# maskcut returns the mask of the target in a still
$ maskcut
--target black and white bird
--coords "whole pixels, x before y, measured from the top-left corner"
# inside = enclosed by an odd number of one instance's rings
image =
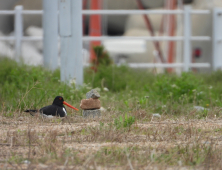
[[[66,102],[64,101],[63,97],[59,96],[57,96],[54,100],[52,104],[53,105],[46,106],[38,110],[27,110],[23,111],[26,112],[30,113],[33,116],[38,113],[44,117],[48,118],[61,117],[65,117],[67,116],[67,112],[65,107],[63,106],[66,105],[71,108],[78,111],[78,109],[72,106]]]

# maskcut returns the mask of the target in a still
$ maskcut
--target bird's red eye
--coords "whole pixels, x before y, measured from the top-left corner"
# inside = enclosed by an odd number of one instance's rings
[[[62,100],[61,96],[59,99]]]

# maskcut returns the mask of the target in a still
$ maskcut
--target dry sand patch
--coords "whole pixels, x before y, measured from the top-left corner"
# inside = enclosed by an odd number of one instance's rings
[[[118,148],[122,149],[135,147],[144,150],[151,148],[165,151],[165,150],[179,146],[194,145],[198,138],[197,134],[205,135],[205,138],[199,140],[199,144],[206,144],[210,145],[213,139],[216,147],[221,147],[222,143],[222,130],[220,130],[222,126],[222,121],[218,120],[204,121],[205,120],[185,121],[165,121],[141,123],[137,123],[132,126],[132,130],[129,132],[120,136],[121,142],[115,142],[106,141],[104,134],[104,140],[101,136],[107,131],[103,131],[99,134],[96,134],[98,139],[91,138],[94,134],[88,133],[91,131],[87,131],[86,134],[82,134],[81,131],[88,128],[94,128],[98,129],[100,127],[100,123],[95,121],[91,122],[77,123],[64,123],[36,122],[34,125],[27,121],[11,121],[5,120],[4,123],[0,123],[0,128],[2,129],[0,132],[0,167],[5,167],[8,158],[12,156],[12,152],[16,155],[26,157],[35,150],[42,150],[38,147],[38,143],[34,143],[30,145],[27,143],[23,145],[19,144],[11,144],[8,135],[13,136],[13,134],[22,132],[27,133],[30,131],[40,135],[39,140],[47,140],[41,134],[56,132],[57,143],[59,147],[71,149],[79,154],[79,156],[83,158],[99,151],[104,148]],[[174,138],[168,134],[164,134],[163,131],[168,129],[172,131],[178,127],[184,129],[184,133],[189,133],[192,135],[188,138],[183,134],[177,136],[179,137]],[[145,132],[148,130],[156,130],[157,135],[156,139],[152,133],[147,139],[147,134],[140,134],[144,131]],[[49,168],[51,165],[34,164],[35,168],[40,169]],[[202,133],[198,133],[198,131],[186,132],[191,128],[196,129],[201,129]],[[64,167],[59,165],[55,168],[62,168]],[[105,168],[101,166],[101,169],[110,169],[107,167]],[[72,169],[72,166],[65,166],[68,168]],[[112,167],[115,169],[122,168],[118,167]],[[177,167],[180,169],[187,168],[183,167]],[[26,167],[30,165],[19,165]],[[172,167],[168,167],[168,169],[173,169]],[[77,143],[77,137],[79,140]],[[12,165],[10,165],[13,170]],[[80,170],[81,166],[79,166]]]

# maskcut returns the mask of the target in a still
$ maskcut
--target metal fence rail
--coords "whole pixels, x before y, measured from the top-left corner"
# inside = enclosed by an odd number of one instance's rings
[[[167,36],[157,36],[153,37],[149,36],[142,36],[144,37],[138,36],[99,36],[101,37],[93,36],[85,36],[81,39],[84,41],[101,41],[110,39],[114,39],[129,40],[136,40],[141,39],[139,40],[154,41],[184,41],[186,38],[183,36],[173,36],[175,37]],[[211,37],[207,36],[193,36],[189,38],[191,39],[189,40],[194,41],[210,41],[211,39]]]
[[[93,15],[98,14],[102,15],[106,14],[107,15],[123,15],[140,14],[171,14],[183,14],[186,12],[183,10],[82,10],[82,14],[87,15]],[[208,10],[194,10],[190,11],[190,14],[210,14],[210,11]]]
[[[133,68],[180,68],[185,66],[185,64],[183,63],[168,63],[164,64],[158,63],[129,63],[128,65]],[[208,63],[190,63],[189,66],[191,68],[201,68],[206,67],[204,68],[209,68],[212,66]]]

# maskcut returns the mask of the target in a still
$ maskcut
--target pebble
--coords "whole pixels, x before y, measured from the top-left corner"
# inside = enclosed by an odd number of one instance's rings
[[[97,116],[100,116],[101,114],[101,110],[99,109],[95,109],[93,110],[83,110],[83,116],[86,117],[93,117],[93,118]]]
[[[199,111],[210,110],[201,106],[194,106],[194,108],[198,111]]]
[[[156,117],[161,118],[161,115],[159,113],[155,113],[154,115],[153,113],[153,117]]]
[[[100,109],[101,106],[100,101],[99,99],[95,99],[89,98],[91,99],[85,99],[81,100],[80,107],[80,108],[84,110],[95,109]]]
[[[100,94],[94,89],[92,89],[92,90],[86,93],[86,97],[87,99],[91,98],[96,99],[100,98]]]

